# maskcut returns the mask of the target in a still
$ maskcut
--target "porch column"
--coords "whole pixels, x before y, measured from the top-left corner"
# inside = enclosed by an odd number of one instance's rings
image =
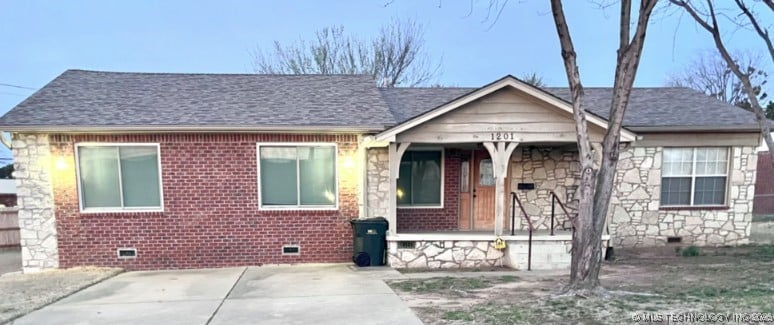
[[[495,235],[499,236],[503,234],[503,220],[507,211],[506,202],[506,192],[504,188],[506,178],[508,174],[509,162],[512,153],[519,143],[517,142],[486,142],[482,144],[488,151],[492,159],[494,176],[496,181],[495,186]]]
[[[397,180],[399,176],[399,169],[402,156],[411,143],[410,142],[402,143],[390,142],[388,149],[389,163],[389,175],[390,184],[388,197],[389,203],[388,207],[389,213],[388,217],[389,227],[389,234],[393,235],[397,233],[396,229],[397,215]]]

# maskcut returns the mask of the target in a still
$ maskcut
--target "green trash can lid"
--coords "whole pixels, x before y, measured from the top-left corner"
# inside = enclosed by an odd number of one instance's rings
[[[350,220],[351,225],[352,224],[371,223],[382,224],[388,224],[388,222],[386,218],[382,217],[374,217],[374,218],[354,219]]]

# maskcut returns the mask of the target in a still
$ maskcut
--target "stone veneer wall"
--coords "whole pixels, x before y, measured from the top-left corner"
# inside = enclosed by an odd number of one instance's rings
[[[14,133],[12,141],[16,184],[19,210],[18,214],[22,251],[22,266],[24,273],[59,267],[59,261],[56,224],[53,205],[53,193],[51,169],[52,162],[48,135],[24,134]]]
[[[577,202],[573,197],[579,183],[579,168],[577,151],[571,150],[564,147],[532,147],[527,145],[516,149],[511,158],[511,176],[510,191],[518,193],[519,197],[536,230],[550,230],[551,202],[549,191],[553,190],[568,209],[569,213],[574,216]],[[567,220],[557,202],[555,214],[557,226]],[[535,190],[517,190],[518,183],[535,183]],[[527,224],[523,218],[517,218],[516,228],[523,231],[527,231]],[[510,222],[510,213],[508,219],[506,223]],[[511,203],[509,198],[507,205]]]
[[[470,268],[486,266],[501,266],[504,253],[494,247],[493,241],[417,241],[415,248],[399,248],[396,241],[388,241],[388,262],[391,267],[398,268]]]
[[[367,218],[378,217],[387,217],[389,213],[389,155],[386,147],[382,148],[373,148],[367,149],[366,194],[367,209],[366,214]]]
[[[721,209],[660,209],[660,193],[662,158],[663,147],[634,147],[621,153],[618,168],[616,183],[608,215],[608,220],[614,247],[636,247],[665,245],[669,236],[682,237],[682,243],[702,246],[735,245],[748,243],[752,216],[756,162],[757,158],[754,147],[732,147],[730,174],[727,195],[728,206]]]

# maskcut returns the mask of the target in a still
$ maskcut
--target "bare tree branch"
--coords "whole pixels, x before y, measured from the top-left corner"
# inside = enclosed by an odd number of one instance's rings
[[[402,21],[394,20],[390,24],[383,26],[376,37],[370,40],[360,39],[347,35],[341,26],[323,28],[315,33],[315,38],[311,43],[301,40],[297,43],[284,45],[275,40],[272,51],[266,52],[257,49],[253,54],[253,67],[256,73],[269,74],[367,74],[372,76],[378,85],[383,87],[414,86],[427,83],[438,74],[440,63],[434,64],[424,48],[424,31],[421,25],[411,20]]]
[[[723,41],[714,6],[711,0],[706,0],[708,8],[707,18],[708,22],[698,14],[695,7],[687,1],[683,0],[670,0],[670,2],[682,8],[692,16],[697,23],[710,33],[717,49],[719,53],[729,68],[741,82],[744,88],[751,108],[755,114],[759,126],[766,143],[769,148],[774,148],[774,140],[771,135],[771,128],[770,123],[757,97],[756,91],[750,79],[750,72],[744,72],[730,54]],[[769,153],[774,159],[774,150],[770,150]],[[754,16],[751,15],[747,18]]]
[[[774,46],[769,36],[768,30],[764,30],[760,25],[748,7],[744,3],[742,0],[735,0],[737,5],[743,13],[749,20],[756,32],[764,41],[769,51],[772,60],[774,63]],[[774,10],[774,4],[768,3],[772,6],[772,10]]]

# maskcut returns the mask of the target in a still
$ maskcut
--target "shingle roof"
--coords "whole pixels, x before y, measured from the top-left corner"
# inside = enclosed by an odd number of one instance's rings
[[[624,127],[703,127],[732,126],[753,126],[757,124],[754,114],[725,103],[688,88],[633,88],[624,121]],[[380,90],[397,121],[402,122],[471,92],[478,88],[393,88]],[[612,88],[593,88],[584,88],[585,109],[605,119],[609,118],[609,107],[612,96]],[[566,101],[571,99],[568,88],[546,87],[546,91]]]
[[[68,70],[0,118],[0,125],[29,126],[37,125],[88,126],[164,126],[175,125],[198,126],[320,126],[382,129],[385,125],[394,124],[394,119],[370,76],[359,75],[275,75],[123,73]]]
[[[315,127],[334,130],[344,129],[378,131],[407,120],[471,92],[478,88],[376,88],[371,77],[359,75],[286,75],[134,73],[68,70],[0,118],[0,129],[62,127],[89,127],[93,128],[132,127],[151,129],[182,126],[191,127],[256,128],[294,128]],[[748,128],[757,124],[753,114],[687,88],[634,88],[624,123],[625,127],[684,127],[688,129],[722,127]],[[612,88],[585,88],[585,108],[600,117],[607,118]],[[565,100],[569,99],[568,88],[544,88],[549,92]]]

